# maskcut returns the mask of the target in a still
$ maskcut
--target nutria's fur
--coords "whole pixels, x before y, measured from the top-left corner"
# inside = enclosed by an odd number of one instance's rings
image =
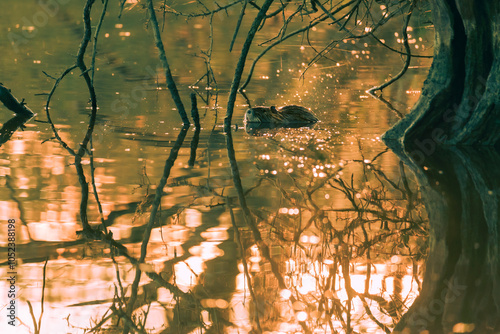
[[[319,120],[314,114],[305,107],[293,105],[289,105],[277,109],[273,106],[269,107],[256,107],[248,109],[245,115],[245,123],[260,124],[264,123],[274,125],[308,124],[315,123]]]

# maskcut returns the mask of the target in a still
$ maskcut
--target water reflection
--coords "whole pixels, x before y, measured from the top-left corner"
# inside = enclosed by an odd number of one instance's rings
[[[3,125],[0,129],[0,146],[6,142],[11,138],[15,131],[16,131],[21,128],[21,130],[25,128],[24,124],[29,121],[32,117],[32,115],[29,116],[17,115],[16,116],[12,118],[3,124]]]
[[[374,158],[355,161],[342,161],[337,165],[323,164],[332,158],[327,151],[325,156],[316,159],[304,149],[294,151],[288,148],[289,155],[283,154],[279,162],[290,168],[269,170],[259,166],[262,175],[257,186],[244,196],[236,165],[232,163],[233,176],[244,214],[252,232],[254,245],[249,245],[248,269],[252,274],[253,285],[247,287],[255,291],[255,313],[248,315],[255,325],[271,330],[312,332],[318,330],[333,332],[342,328],[346,331],[388,331],[399,319],[416,295],[420,281],[418,266],[425,253],[425,246],[418,243],[419,238],[426,235],[425,221],[415,211],[418,202],[405,177],[401,182],[391,182],[374,166],[374,161],[386,152],[382,152]],[[255,212],[245,203],[262,188],[281,202],[278,211],[268,212],[262,201]],[[291,138],[307,147],[314,147],[318,139],[314,136],[287,132],[288,143],[296,144]],[[391,191],[403,193],[403,199],[411,199],[404,208],[396,198],[390,198]],[[271,227],[264,241],[258,224]],[[349,170],[356,170],[359,174],[350,174],[346,180],[344,174]],[[272,160],[267,154],[262,160]],[[274,137],[280,147],[282,141]]]
[[[0,147],[0,221],[14,218],[19,222],[18,237],[19,279],[19,332],[33,331],[32,314],[38,319],[44,304],[42,332],[162,332],[166,333],[211,332],[389,332],[411,305],[421,286],[428,228],[417,185],[396,157],[383,146],[378,137],[396,118],[381,105],[366,105],[365,87],[384,79],[394,66],[379,67],[359,62],[360,55],[374,61],[388,58],[384,51],[368,50],[369,45],[344,43],[337,65],[310,68],[304,82],[297,78],[311,52],[291,43],[284,52],[270,52],[268,60],[260,62],[252,85],[248,86],[248,98],[240,98],[234,118],[240,124],[248,104],[303,104],[319,111],[322,122],[312,128],[278,129],[256,129],[224,134],[218,117],[224,100],[213,92],[228,86],[233,55],[212,58],[214,70],[206,75],[206,63],[186,61],[185,46],[208,43],[201,33],[207,22],[196,19],[189,26],[166,20],[166,31],[177,29],[170,44],[175,72],[184,99],[189,95],[188,84],[204,99],[201,128],[177,128],[177,114],[165,91],[164,72],[154,68],[156,53],[142,28],[142,13],[130,13],[127,27],[110,19],[105,21],[106,39],[98,55],[95,79],[99,104],[91,147],[77,159],[53,139],[52,129],[44,123],[28,124],[25,132],[17,131]],[[21,44],[16,52],[8,48],[6,58],[15,60],[16,74],[3,63],[4,76],[31,96],[50,84],[31,66],[43,66],[47,72],[61,72],[60,66],[75,61],[68,52],[81,32],[74,23],[81,17],[80,4],[60,6],[61,14],[41,40],[33,36],[28,47]],[[55,127],[68,147],[77,148],[87,130],[89,111],[78,77],[69,72],[50,109]],[[403,110],[412,104],[424,71],[386,90]],[[18,14],[7,17],[3,24],[17,32],[16,17],[32,16],[14,1]],[[214,35],[222,41],[234,22],[224,19]],[[29,50],[45,50],[48,44],[58,46],[34,62]],[[44,105],[41,95],[35,96],[29,105]],[[5,247],[6,229],[0,230],[0,240]],[[330,39],[326,30],[320,31],[326,41]],[[100,197],[92,197],[93,187]],[[385,37],[394,39],[390,30]]]
[[[430,248],[421,293],[396,328],[397,332],[420,333],[425,330],[434,333],[447,333],[451,332],[470,333],[496,333],[500,330],[499,249],[498,183],[500,179],[497,168],[491,168],[499,163],[500,156],[498,150],[487,148],[474,149],[470,148],[437,149],[417,164],[397,145],[394,149],[405,159],[415,173],[420,184],[430,219]],[[408,147],[406,151],[412,153],[412,148]]]
[[[377,164],[391,154],[386,150],[373,150],[371,141],[354,144],[348,152],[358,159],[339,159],[337,134],[328,129],[291,129],[250,140],[265,141],[265,146],[249,155],[242,141],[233,142],[232,134],[226,135],[226,143],[219,140],[218,129],[210,131],[210,148],[200,148],[195,161],[205,167],[201,178],[196,168],[188,179],[176,172],[165,179],[166,188],[156,187],[156,196],[151,193],[153,186],[146,184],[141,201],[113,205],[117,209],[106,210],[104,221],[114,240],[84,241],[76,238],[77,220],[57,237],[63,222],[41,223],[40,230],[48,235],[40,236],[32,223],[27,225],[34,240],[56,241],[42,252],[52,258],[48,264],[47,302],[56,307],[72,304],[66,311],[77,324],[86,317],[96,319],[94,326],[110,328],[163,328],[168,332],[188,332],[198,328],[210,328],[217,332],[268,330],[313,332],[320,329],[333,332],[342,328],[347,331],[386,331],[393,327],[415,298],[420,284],[427,229],[416,187],[400,165],[399,180],[387,176]],[[185,163],[192,158],[192,149],[183,151],[184,139],[190,132],[183,127],[171,151],[167,166],[174,167],[181,158]],[[25,266],[24,284],[37,281],[40,265]],[[21,298],[36,306],[39,294],[25,285],[32,292]],[[227,150],[232,169],[221,168],[218,163]],[[160,204],[156,219],[151,220],[151,211],[156,202]],[[24,256],[26,260],[37,261],[28,251]],[[104,197],[102,207],[113,208]],[[144,232],[149,230],[152,236],[143,239]],[[55,322],[45,326],[56,331]],[[86,293],[75,293],[84,286]],[[143,256],[146,263],[134,260]],[[93,304],[92,312],[83,311]],[[89,214],[96,210],[95,206],[90,206]],[[237,136],[247,136],[240,131]]]
[[[285,126],[281,125],[260,124],[258,123],[246,123],[245,126],[245,130],[249,135],[258,136],[273,136],[274,133],[285,132],[289,129],[296,129],[307,128],[311,129],[314,128],[315,124],[308,125],[300,124],[290,124]]]

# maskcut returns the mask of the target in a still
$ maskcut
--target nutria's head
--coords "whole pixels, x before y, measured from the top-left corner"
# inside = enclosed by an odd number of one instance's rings
[[[279,122],[282,118],[276,110],[274,106],[270,107],[256,107],[248,109],[245,115],[245,123],[272,123]]]

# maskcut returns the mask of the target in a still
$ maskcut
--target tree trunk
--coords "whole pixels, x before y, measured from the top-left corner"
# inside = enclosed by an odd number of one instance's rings
[[[439,144],[452,145],[497,145],[500,139],[500,0],[431,0],[435,31],[435,51],[433,63],[423,87],[421,96],[410,114],[385,133],[384,140],[396,140],[411,148],[412,157],[421,161],[427,156],[433,154]]]
[[[494,149],[482,148],[476,150],[455,148],[451,150],[437,149],[434,157],[426,157],[422,165],[415,164],[405,155],[403,150],[395,150],[416,174],[426,206],[430,222],[430,248],[420,294],[396,327],[393,333],[499,333],[500,326],[500,170],[490,166],[499,166],[500,156]]]

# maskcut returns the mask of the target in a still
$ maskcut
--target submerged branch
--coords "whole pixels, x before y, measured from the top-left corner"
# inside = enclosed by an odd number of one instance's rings
[[[23,129],[26,122],[31,119],[31,116],[14,116],[14,117],[10,119],[6,122],[3,125],[0,129],[0,146],[2,145],[9,140],[12,136],[19,128]]]

